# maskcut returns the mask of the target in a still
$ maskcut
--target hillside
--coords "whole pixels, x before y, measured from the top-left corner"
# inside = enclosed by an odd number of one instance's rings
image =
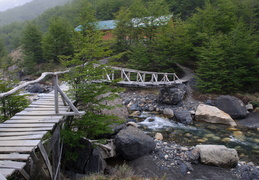
[[[20,22],[33,19],[37,17],[37,16],[41,14],[48,9],[59,5],[63,5],[64,4],[73,1],[71,0],[54,0],[56,1],[50,0],[35,0],[31,2],[29,2],[27,3],[22,6],[19,6],[15,8],[2,12],[0,12],[0,27],[4,25],[11,24],[9,23],[16,22]]]

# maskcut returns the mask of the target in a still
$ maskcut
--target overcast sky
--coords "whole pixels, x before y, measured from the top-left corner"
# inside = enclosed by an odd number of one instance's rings
[[[5,10],[13,8],[17,6],[20,6],[28,2],[33,1],[31,0],[0,0],[0,11],[5,11]]]

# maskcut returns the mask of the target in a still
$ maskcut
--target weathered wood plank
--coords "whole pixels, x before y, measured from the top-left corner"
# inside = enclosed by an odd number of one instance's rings
[[[35,135],[31,135],[23,136],[18,136],[4,137],[0,137],[0,141],[4,141],[17,140],[41,140],[44,135],[45,134],[39,134]]]
[[[0,180],[6,180],[5,176],[0,173]]]
[[[0,147],[7,147],[5,146],[12,147],[26,147],[37,146],[40,142],[40,140],[15,140],[17,141],[11,140],[13,141],[0,141]]]
[[[28,123],[32,124],[33,123],[56,123],[60,122],[60,119],[54,120],[35,120],[32,119],[28,120],[9,120],[3,123],[8,124],[12,124],[21,123],[19,124],[24,123]]]
[[[7,177],[14,173],[15,169],[14,169],[0,168],[0,174],[1,174],[5,177]],[[1,178],[1,180],[2,180],[2,179]],[[4,178],[4,180],[5,180],[5,179]]]
[[[39,111],[52,111],[55,109],[51,107],[50,108],[42,107],[41,108],[39,107],[36,108],[27,108],[23,110],[26,111],[36,111],[34,110]],[[67,111],[69,108],[63,107],[59,107],[59,110]]]
[[[49,112],[50,113],[46,112],[45,113],[40,112],[34,113],[36,112],[23,113],[19,113],[20,116],[36,116],[47,115],[52,116],[56,115],[60,116],[58,115],[69,116],[79,115],[83,115],[86,113],[83,111],[79,111],[79,113],[77,114],[73,112],[59,112],[57,115],[54,111],[53,113]]]
[[[48,107],[46,108],[51,107],[55,107],[55,105],[51,104],[53,105],[46,105],[42,104],[44,105],[36,104],[31,104],[27,107]],[[59,107],[65,107],[69,108],[70,107],[62,104],[60,104]]]
[[[30,156],[30,154],[23,154],[14,153],[10,154],[0,154],[0,160],[21,160],[26,161]]]
[[[17,169],[18,170],[23,168],[26,164],[25,162],[10,161],[0,161],[0,168],[8,168]]]
[[[52,167],[50,163],[49,159],[45,150],[44,147],[41,142],[38,144],[38,146],[39,148],[43,158],[47,166],[49,173],[51,177],[52,178],[53,178]]]
[[[15,116],[10,119],[11,120],[29,120],[31,119],[36,120],[40,119],[38,120],[50,120],[50,119],[54,120],[59,119],[63,119],[63,116],[59,115],[61,116],[55,116],[57,115],[53,116],[38,116],[30,117],[30,116],[28,117],[20,116],[16,114]]]
[[[53,127],[44,127],[40,128],[0,128],[0,135],[1,133],[2,132],[17,132],[32,131],[47,131],[52,130]]]
[[[8,124],[0,124],[0,128],[31,128],[35,127],[40,128],[48,127],[52,127],[56,124],[54,123],[45,123],[29,124],[10,124],[6,123]]]
[[[52,114],[56,114],[54,110],[50,111],[42,111],[36,110],[38,111],[34,110],[32,111],[24,111],[17,113],[17,115],[21,115],[19,116],[26,114],[26,115],[29,114],[27,115],[32,114],[37,114],[41,115]],[[68,112],[67,111],[63,110],[60,110],[60,113]]]
[[[0,132],[0,137],[10,136],[14,136],[29,135],[34,135],[41,134],[45,135],[47,132],[48,131],[31,131],[23,132],[19,132],[13,131],[15,132]]]
[[[35,147],[36,146],[26,147],[9,147],[5,146],[7,147],[0,147],[0,152],[3,153],[3,152],[6,153],[16,153],[14,152],[19,153],[30,153]]]

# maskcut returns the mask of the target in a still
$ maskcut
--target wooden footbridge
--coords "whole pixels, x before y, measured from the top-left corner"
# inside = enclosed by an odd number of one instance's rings
[[[62,148],[60,136],[60,130],[64,124],[64,120],[66,116],[83,115],[84,113],[77,110],[77,109],[63,91],[68,89],[67,85],[58,86],[58,75],[69,71],[51,73],[47,72],[42,74],[41,77],[33,81],[27,82],[15,88],[8,92],[0,94],[0,98],[10,95],[30,84],[39,82],[47,76],[53,76],[54,82],[54,91],[50,93],[40,95],[40,99],[31,103],[28,107],[0,125],[0,180],[4,180],[16,173],[25,179],[55,179],[53,180],[60,179],[59,175],[60,167],[60,161],[62,152]],[[139,86],[146,86],[150,85],[154,86],[161,85],[169,85],[175,83],[181,83],[181,80],[177,77],[175,73],[158,73],[154,72],[138,71],[130,69],[112,67],[112,72],[105,75],[108,81],[114,80],[115,78],[119,78],[122,80],[117,84]]]
[[[178,76],[174,73],[153,72],[145,71],[141,71],[132,69],[116,67],[109,67],[112,69],[111,73],[107,74],[106,73],[107,80],[122,79],[116,84],[133,87],[138,87],[167,86],[171,86],[171,85],[183,83],[184,81],[178,78]]]
[[[15,173],[19,173],[24,179],[59,179],[60,159],[61,159],[62,147],[60,141],[60,129],[62,128],[64,117],[74,115],[83,115],[85,112],[79,112],[70,100],[65,94],[64,91],[68,89],[67,85],[58,86],[58,74],[65,72],[55,73],[43,73],[41,77],[34,81],[31,81],[21,85],[6,93],[0,94],[0,98],[9,95],[30,84],[38,82],[47,76],[51,75],[54,76],[54,91],[50,93],[41,95],[39,100],[31,103],[28,107],[0,125],[0,180],[3,180]]]

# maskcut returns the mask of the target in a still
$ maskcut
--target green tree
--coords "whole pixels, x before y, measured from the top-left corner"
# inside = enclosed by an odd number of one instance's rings
[[[34,72],[35,68],[35,65],[39,63],[43,63],[44,62],[43,60],[42,41],[42,34],[37,26],[33,25],[35,24],[28,23],[25,27],[22,33],[22,46],[24,58],[24,65],[27,69],[27,72]]]
[[[197,8],[202,8],[204,6],[205,2],[205,0],[171,0],[166,0],[169,6],[171,11],[172,11],[174,15],[180,17],[180,18],[185,20],[192,15],[192,14],[197,12]]]
[[[69,55],[73,54],[73,47],[71,39],[71,29],[69,24],[62,18],[61,18],[56,17],[51,20],[49,28],[47,33],[43,38],[43,54],[45,61],[50,62],[56,63],[60,63],[59,60],[59,56],[62,55]]]
[[[167,5],[164,0],[155,0],[153,1],[135,1],[128,7],[122,8],[118,13],[116,17],[117,23],[116,28],[114,32],[116,36],[116,50],[120,52],[130,52],[127,54],[129,62],[130,67],[142,70],[154,70],[161,71],[164,67],[165,69],[166,59],[163,55],[160,50],[161,50],[157,45],[159,34],[163,34],[165,31],[165,26],[168,26],[168,22],[171,16]]]
[[[67,80],[71,86],[71,94],[76,100],[75,104],[82,110],[83,110],[87,113],[81,117],[78,117],[74,119],[70,119],[64,131],[65,141],[70,144],[78,142],[78,139],[85,137],[90,138],[96,138],[98,135],[112,131],[110,125],[119,121],[119,119],[112,115],[102,115],[102,109],[109,109],[112,107],[102,102],[106,100],[111,100],[118,96],[114,93],[118,91],[118,89],[107,83],[102,81],[108,70],[103,66],[97,66],[94,64],[98,59],[109,56],[112,52],[108,41],[102,41],[102,32],[94,30],[85,30],[85,32],[74,32],[73,39],[75,50],[73,57],[69,56],[62,56],[62,60],[66,66],[73,67],[68,75]],[[77,132],[72,130],[77,127]]]
[[[0,121],[2,122],[13,116],[17,113],[21,111],[26,107],[29,105],[29,100],[23,95],[18,95],[18,93],[16,93],[6,97],[0,98],[0,113],[1,111]],[[0,92],[2,93],[6,92],[10,90],[14,87],[14,83],[11,81],[6,81],[0,80]]]
[[[246,28],[245,23],[239,22],[233,30],[227,34],[219,33],[215,35],[208,38],[208,42],[204,43],[204,45],[196,49],[199,53],[199,59],[197,73],[199,80],[199,86],[202,91],[207,92],[227,93],[231,93],[236,92],[242,90],[248,91],[247,87],[252,85],[256,82],[258,82],[259,63],[257,57],[258,47],[258,38],[253,32]]]

